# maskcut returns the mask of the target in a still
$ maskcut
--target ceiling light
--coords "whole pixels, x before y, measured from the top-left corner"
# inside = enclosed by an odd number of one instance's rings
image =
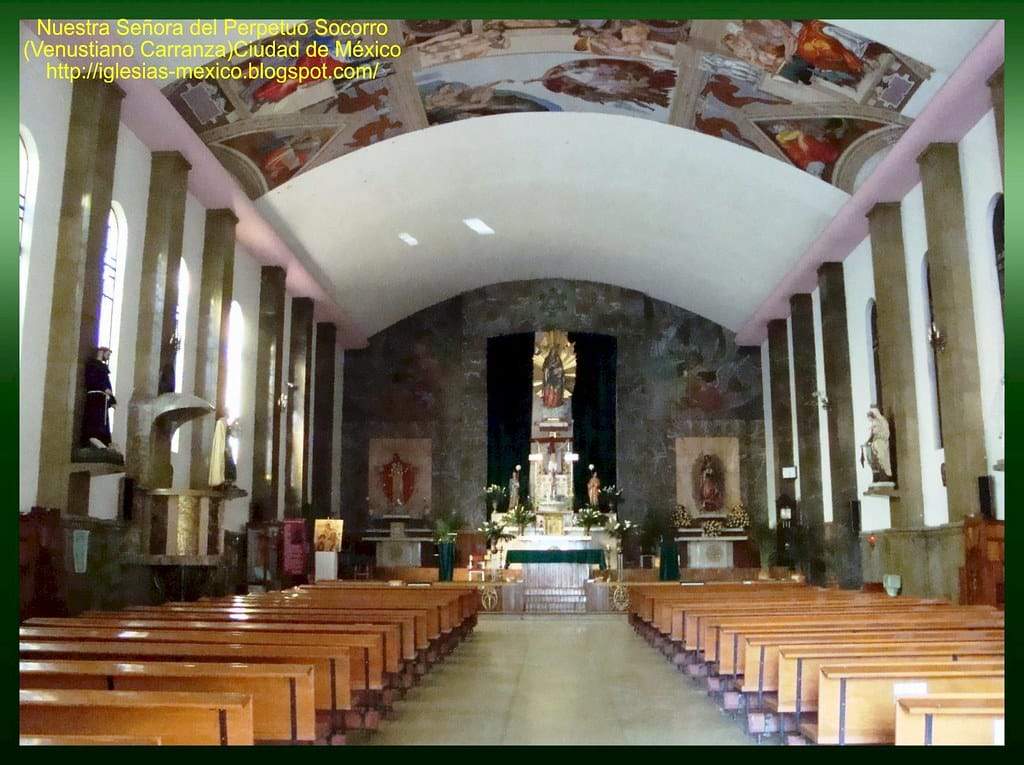
[[[464,224],[477,233],[481,235],[491,235],[495,233],[494,230],[479,218],[463,219]]]
[[[405,232],[403,232],[398,235],[398,238],[408,245],[411,246],[415,246],[418,244],[418,240],[410,234]]]

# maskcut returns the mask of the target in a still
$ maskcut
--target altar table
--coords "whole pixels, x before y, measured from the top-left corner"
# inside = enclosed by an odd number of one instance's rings
[[[545,550],[513,549],[506,551],[506,568],[511,563],[528,564],[583,564],[598,565],[603,571],[606,567],[604,550],[597,548],[584,548],[580,549],[567,549]]]

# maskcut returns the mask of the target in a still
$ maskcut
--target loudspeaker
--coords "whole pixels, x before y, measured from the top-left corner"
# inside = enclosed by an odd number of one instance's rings
[[[850,501],[850,528],[853,534],[859,534],[861,530],[861,502],[855,499]]]
[[[989,475],[978,476],[978,491],[980,512],[982,517],[989,519],[995,519],[995,514],[993,496],[993,478]]]

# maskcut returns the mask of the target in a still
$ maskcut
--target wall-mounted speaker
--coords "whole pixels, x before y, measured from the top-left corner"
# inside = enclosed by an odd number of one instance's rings
[[[988,519],[995,519],[995,511],[993,497],[993,481],[992,476],[988,475],[978,476],[978,487],[979,505],[981,516]]]

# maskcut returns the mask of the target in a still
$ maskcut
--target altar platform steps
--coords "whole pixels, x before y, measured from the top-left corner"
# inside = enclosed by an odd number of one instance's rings
[[[587,609],[587,599],[585,589],[579,586],[578,588],[527,588],[525,594],[525,612],[530,613],[585,613]]]

